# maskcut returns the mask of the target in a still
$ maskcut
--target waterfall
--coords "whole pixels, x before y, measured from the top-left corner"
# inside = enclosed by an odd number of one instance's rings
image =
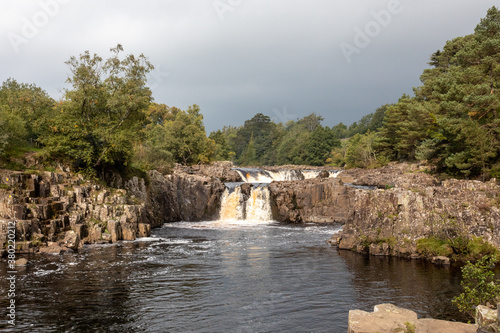
[[[318,177],[322,170],[310,170],[286,169],[274,171],[255,168],[234,168],[241,177],[244,183],[226,183],[226,188],[221,199],[221,206],[219,216],[219,221],[272,221],[272,214],[270,202],[270,193],[267,185],[273,181],[291,181],[309,179]],[[329,170],[329,177],[336,177],[341,171]]]
[[[311,170],[289,169],[285,169],[277,171],[266,170],[262,169],[254,168],[235,168],[234,170],[239,174],[244,182],[251,183],[269,183],[273,181],[291,181],[309,179],[316,178],[323,170]],[[334,178],[342,171],[340,170],[327,170],[329,177]]]
[[[241,205],[242,197],[240,187],[236,187],[231,193],[227,187],[225,190],[222,197],[221,204],[220,214],[219,220],[242,220],[244,215],[243,214],[243,206]]]
[[[248,193],[244,193],[240,185],[236,185],[234,189],[226,188],[223,194],[221,204],[220,215],[219,219],[222,221],[233,220],[245,220],[268,221],[272,221],[272,216],[270,202],[270,194],[267,186],[260,186],[254,187],[252,184],[248,189]]]
[[[268,221],[272,220],[272,215],[270,201],[270,194],[269,190],[267,186],[260,186],[256,188],[252,188],[251,192],[246,204],[246,220],[253,220]]]

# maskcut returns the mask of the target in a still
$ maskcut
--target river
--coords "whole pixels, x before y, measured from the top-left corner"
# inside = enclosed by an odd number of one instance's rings
[[[416,311],[420,316],[442,319],[461,318],[450,303],[451,298],[459,293],[460,270],[454,267],[442,268],[425,262],[389,258],[369,257],[345,251],[339,251],[324,242],[340,227],[332,225],[290,225],[273,222],[241,221],[217,221],[213,222],[183,222],[167,224],[154,230],[151,238],[105,245],[87,245],[78,253],[59,256],[34,256],[27,267],[17,269],[17,324],[15,330],[9,329],[3,317],[0,323],[1,332],[274,332],[347,332],[348,311],[352,309],[372,310],[375,304],[390,303]],[[7,282],[2,278],[0,294],[7,295]],[[1,264],[0,275],[6,276],[6,265]],[[5,309],[8,301],[3,297],[0,301],[0,306]]]

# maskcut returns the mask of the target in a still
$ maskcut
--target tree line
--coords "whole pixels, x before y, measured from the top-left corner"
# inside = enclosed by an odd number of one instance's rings
[[[0,161],[3,167],[23,168],[18,161],[23,153],[35,150],[40,160],[50,163],[56,161],[72,166],[74,170],[94,177],[110,170],[122,171],[131,167],[142,169],[154,168],[167,172],[174,163],[194,164],[211,162],[216,145],[206,135],[200,108],[194,105],[185,110],[154,103],[151,91],[147,84],[147,74],[154,68],[144,55],[137,56],[131,55],[121,56],[123,49],[120,44],[111,49],[112,56],[105,60],[97,54],[91,54],[87,51],[77,57],[72,57],[66,62],[71,73],[67,80],[71,87],[65,90],[62,99],[57,102],[42,89],[34,85],[21,84],[11,78],[3,83],[0,90]]]
[[[496,7],[492,7],[470,35],[459,37],[447,42],[443,49],[431,55],[429,64],[431,68],[425,69],[421,77],[422,86],[414,88],[414,96],[403,95],[396,104],[385,106],[383,125],[377,129],[355,135],[346,143],[343,151],[339,151],[335,160],[348,166],[365,167],[382,164],[388,161],[411,160],[425,160],[439,171],[458,177],[496,177],[500,176],[500,38],[500,12]]]
[[[8,79],[0,87],[0,167],[14,166],[23,152],[35,150],[42,161],[59,161],[87,174],[96,175],[111,169],[120,170],[132,167],[145,170],[154,168],[166,172],[176,163],[193,164],[209,163],[215,160],[230,160],[240,165],[327,165],[343,167],[377,167],[392,161],[410,161],[425,160],[439,171],[458,177],[500,177],[500,92],[500,11],[493,6],[470,35],[453,39],[430,57],[429,67],[421,76],[422,85],[414,89],[414,96],[403,95],[396,103],[384,105],[349,126],[340,123],[330,127],[322,125],[323,117],[315,113],[283,124],[275,122],[260,112],[240,126],[226,126],[206,136],[201,109],[195,104],[186,110],[155,103],[146,79],[153,66],[144,55],[122,55],[123,49],[120,44],[111,50],[111,56],[106,60],[87,51],[66,61],[71,73],[67,80],[70,86],[59,101],[53,100],[42,88]]]

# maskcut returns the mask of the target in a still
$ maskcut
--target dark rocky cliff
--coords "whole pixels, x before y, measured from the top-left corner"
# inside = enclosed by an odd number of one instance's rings
[[[370,191],[354,189],[349,198],[349,211],[342,233],[331,240],[342,249],[350,249],[375,255],[388,255],[408,257],[426,257],[433,258],[433,254],[422,248],[416,248],[419,240],[433,238],[459,243],[465,239],[480,238],[500,250],[500,187],[495,179],[485,182],[469,180],[460,180],[452,179],[441,181],[421,170],[417,165],[394,164],[380,169],[370,170],[349,170],[342,174],[341,179],[355,184],[375,186],[377,190]],[[450,250],[456,255],[462,255],[460,247],[463,243]]]

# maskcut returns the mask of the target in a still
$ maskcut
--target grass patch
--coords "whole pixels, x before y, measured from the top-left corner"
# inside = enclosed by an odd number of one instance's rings
[[[487,255],[496,258],[500,258],[500,253],[493,245],[485,241],[480,237],[471,237],[471,238],[460,236],[448,239],[443,239],[435,237],[425,238],[417,240],[417,252],[427,257],[440,256],[444,256],[449,257],[456,261],[464,261],[477,260]]]
[[[38,170],[30,169],[28,169],[24,171],[25,174],[34,175],[39,175],[42,173]]]
[[[432,256],[451,256],[453,253],[453,248],[449,245],[447,240],[440,239],[435,237],[431,237],[429,238],[425,238],[417,240],[417,252],[425,256],[431,257]]]
[[[473,237],[468,240],[467,245],[465,253],[461,253],[466,257],[465,260],[477,260],[486,255],[495,258],[497,261],[499,257],[499,251],[493,245],[488,242],[484,241],[482,237]]]
[[[378,239],[376,243],[380,245],[381,244],[386,243],[393,247],[397,244],[397,239],[394,237],[389,237],[387,238],[382,238]]]
[[[409,322],[405,322],[404,324],[406,328],[405,333],[415,333],[416,328],[415,324]]]

